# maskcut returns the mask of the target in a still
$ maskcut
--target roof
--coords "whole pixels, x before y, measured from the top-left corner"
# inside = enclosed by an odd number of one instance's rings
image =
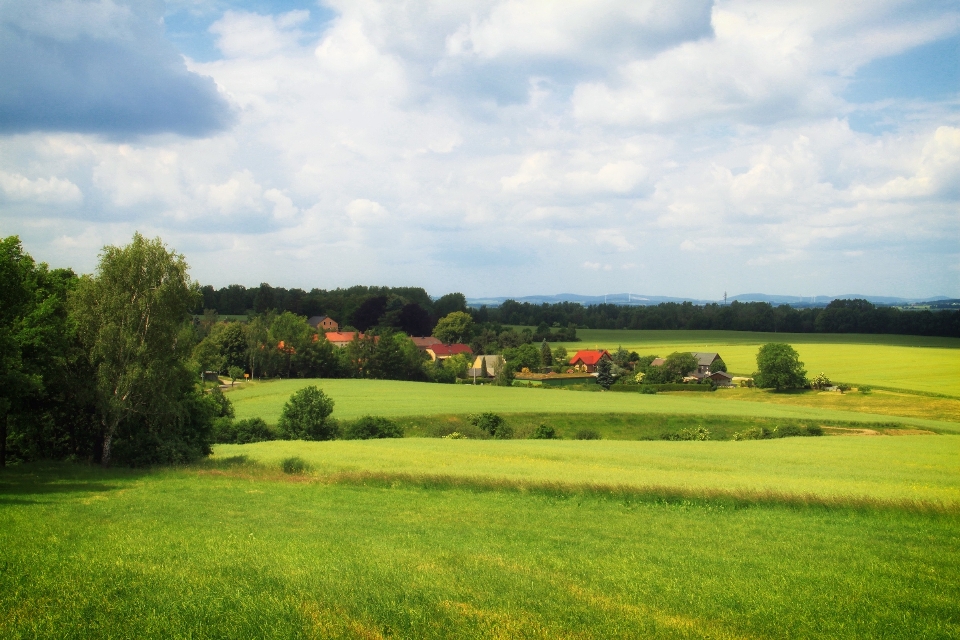
[[[319,315],[317,316],[312,316],[308,318],[307,323],[314,326],[320,323],[329,317],[326,315]]]
[[[325,338],[329,341],[334,342],[347,342],[352,341],[357,334],[356,332],[338,332],[331,331],[324,334]],[[364,334],[359,332],[359,337],[360,339],[364,338]]]
[[[715,360],[719,358],[718,353],[714,352],[692,352],[692,355],[696,358],[698,362],[698,366],[708,366],[712,364]]]
[[[428,347],[427,350],[432,352],[437,357],[444,357],[451,356],[463,353],[467,353],[472,355],[472,350],[468,345],[462,344],[454,344],[450,345],[436,344]]]
[[[660,358],[658,357],[651,361],[650,366],[661,366],[665,363],[665,359],[664,358]]]
[[[573,364],[579,360],[580,361],[587,365],[596,365],[604,355],[608,359],[612,358],[607,350],[582,350],[576,352],[570,360],[570,364]]]
[[[425,349],[433,345],[442,344],[442,341],[436,338],[431,336],[425,337],[412,337],[410,338],[416,346],[420,349]]]
[[[713,379],[719,378],[721,377],[730,380],[734,377],[726,372],[720,371],[716,371],[718,372],[711,373],[707,376]]]

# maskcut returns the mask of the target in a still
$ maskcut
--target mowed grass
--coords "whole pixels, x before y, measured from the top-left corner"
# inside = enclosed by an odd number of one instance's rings
[[[794,346],[811,377],[822,371],[834,381],[937,393],[960,397],[960,338],[934,338],[915,336],[849,334],[809,334],[708,331],[577,330],[582,342],[563,344],[568,350],[600,348],[616,349],[618,345],[642,355],[659,355],[663,357],[674,351],[707,351],[720,353],[731,372],[748,375],[756,370],[756,353],[761,345],[770,342],[785,342]]]
[[[720,401],[712,397],[723,392],[696,394],[658,394],[581,392],[555,389],[436,384],[394,381],[329,379],[297,379],[248,384],[227,392],[235,408],[237,418],[259,417],[274,425],[291,394],[306,385],[317,385],[335,401],[334,418],[353,419],[364,415],[407,416],[450,414],[466,414],[490,411],[506,414],[521,413],[593,414],[598,413],[624,413],[744,416],[831,422],[891,422],[891,416],[825,408],[733,400]],[[903,417],[895,421],[923,428],[960,432],[960,424],[915,417]]]
[[[747,443],[615,443],[431,441],[272,443],[217,448],[215,460],[193,468],[134,472],[65,465],[26,465],[0,473],[0,637],[512,638],[743,638],[747,637],[950,638],[960,634],[960,521],[953,512],[905,508],[895,500],[915,495],[927,501],[954,494],[957,470],[955,457],[922,444],[947,438],[829,438]],[[695,481],[739,491],[740,500],[591,491],[575,484],[615,480],[650,482],[643,469],[666,481]],[[323,469],[389,470],[406,460],[407,475],[286,476],[271,464],[294,452]],[[857,497],[867,492],[889,503],[769,500],[742,487],[814,492]],[[416,480],[440,473],[461,473],[461,485]],[[549,486],[524,490],[518,479],[547,479]],[[261,459],[264,467],[239,461]]]

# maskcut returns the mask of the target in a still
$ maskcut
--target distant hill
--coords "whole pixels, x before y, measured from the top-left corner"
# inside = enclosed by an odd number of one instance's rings
[[[626,293],[617,293],[595,296],[566,293],[551,295],[537,295],[513,297],[507,296],[472,298],[467,298],[468,305],[472,307],[497,307],[507,300],[533,304],[553,304],[565,302],[573,302],[587,306],[607,303],[626,306],[647,306],[670,302],[680,303],[687,302],[700,305],[704,304],[722,302],[722,300],[709,300],[681,297],[673,297]],[[793,296],[747,293],[728,297],[726,302],[767,302],[774,305],[786,304],[798,307],[822,307],[836,299],[865,299],[875,304],[896,306],[944,302],[951,300],[944,296],[921,299],[866,295],[862,294],[848,294],[832,296]]]

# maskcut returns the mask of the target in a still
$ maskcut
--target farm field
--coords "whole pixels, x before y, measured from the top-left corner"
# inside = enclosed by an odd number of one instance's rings
[[[831,637],[945,638],[960,635],[960,520],[956,516],[958,478],[957,449],[933,446],[947,436],[889,438],[812,438],[757,442],[618,443],[415,440],[310,443],[292,442],[217,447],[213,460],[193,467],[148,471],[103,470],[75,465],[25,465],[0,472],[0,637],[85,637],[446,638],[656,638]],[[310,475],[285,475],[275,465],[292,452],[316,466]],[[584,486],[606,482],[627,485],[610,488]]]
[[[960,339],[912,336],[846,334],[778,334],[749,332],[715,331],[577,330],[582,342],[562,343],[571,353],[576,349],[599,348],[616,349],[618,345],[642,355],[667,355],[673,351],[718,351],[731,372],[748,375],[756,370],[756,353],[760,345],[769,342],[785,342],[794,345],[810,376],[824,371],[832,381],[944,394],[960,398]]]
[[[237,418],[260,417],[274,425],[278,419],[283,406],[294,391],[308,385],[317,385],[336,402],[333,416],[339,419],[353,419],[368,414],[396,417],[447,414],[465,414],[489,411],[506,414],[519,413],[552,413],[583,414],[606,413],[678,414],[764,417],[818,421],[855,422],[891,422],[891,416],[825,408],[771,403],[713,399],[719,392],[708,394],[658,394],[582,392],[550,389],[461,385],[447,385],[394,381],[331,379],[305,379],[252,383],[226,392],[235,407]],[[898,417],[895,421],[921,428],[960,432],[960,424],[917,417]]]

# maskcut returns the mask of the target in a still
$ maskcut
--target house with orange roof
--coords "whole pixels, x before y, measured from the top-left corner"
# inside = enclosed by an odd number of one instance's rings
[[[452,344],[450,345],[436,344],[430,346],[426,349],[426,353],[431,356],[431,360],[443,360],[452,356],[460,354],[464,354],[473,355],[472,349],[468,345],[462,344]]]
[[[569,364],[576,367],[580,366],[584,367],[586,371],[591,373],[596,372],[596,367],[601,359],[612,361],[612,357],[607,350],[579,350],[570,359]]]

